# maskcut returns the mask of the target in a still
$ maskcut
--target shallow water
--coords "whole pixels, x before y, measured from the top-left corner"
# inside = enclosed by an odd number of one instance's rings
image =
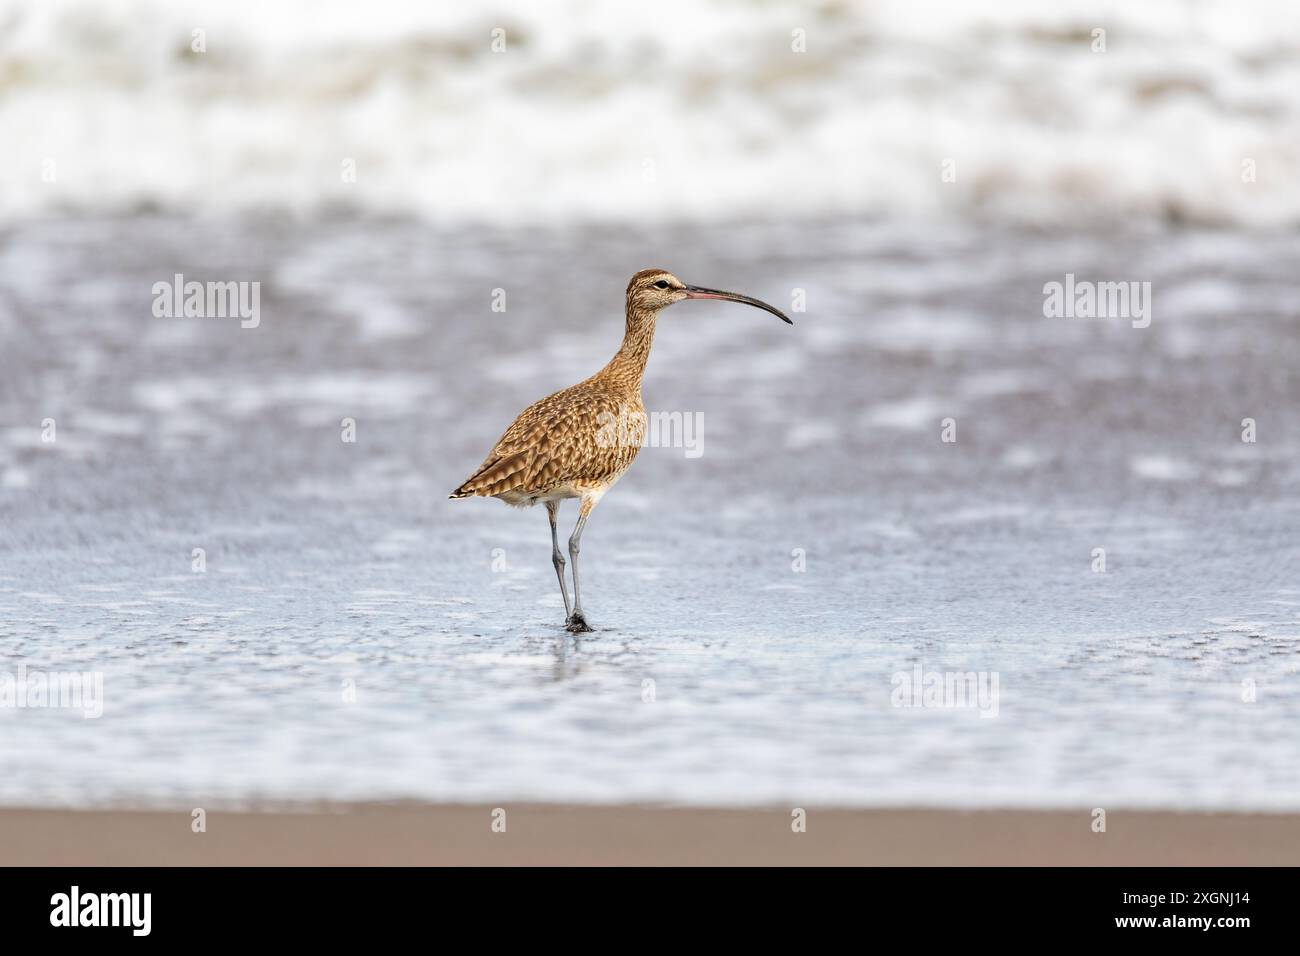
[[[311,798],[663,800],[726,803],[1300,807],[1300,484],[1298,238],[1200,232],[1059,236],[834,222],[794,229],[751,223],[723,229],[465,232],[394,221],[203,223],[164,219],[39,224],[0,231],[0,670],[102,672],[105,713],[95,721],[65,709],[0,709],[0,803],[39,804]],[[788,305],[796,287],[808,298],[792,329],[763,313],[721,303],[683,303],[663,315],[644,390],[648,408],[702,415],[702,453],[650,447],[594,514],[583,542],[584,595],[596,632],[577,639],[563,632],[544,510],[446,499],[524,404],[599,369],[618,343],[625,277],[648,264]],[[1153,282],[1153,320],[1044,318],[1042,286],[1065,275]],[[260,326],[229,318],[154,318],[151,286],[173,275],[262,282]],[[894,707],[895,675],[922,669],[997,674],[997,709]],[[1257,420],[1257,442],[1240,441],[1245,417]],[[342,419],[356,419],[356,442],[341,441]],[[507,312],[491,311],[495,288],[506,289]],[[1094,548],[1106,549],[1106,573],[1093,572]],[[192,571],[193,548],[205,549],[206,571]],[[958,440],[939,440],[951,416]]]

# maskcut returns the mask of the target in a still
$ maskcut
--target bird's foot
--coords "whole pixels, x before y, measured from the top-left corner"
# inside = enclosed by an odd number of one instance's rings
[[[581,611],[574,611],[568,618],[566,622],[566,627],[569,632],[574,633],[584,633],[591,632],[593,629],[587,622],[584,615]]]

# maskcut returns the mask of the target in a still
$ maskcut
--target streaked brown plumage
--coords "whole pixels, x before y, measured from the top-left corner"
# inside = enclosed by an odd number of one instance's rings
[[[633,276],[626,290],[626,332],[619,350],[605,367],[584,381],[539,400],[524,410],[504,433],[477,471],[449,497],[494,496],[516,507],[545,502],[552,530],[553,560],[562,591],[569,631],[589,631],[582,609],[577,564],[581,534],[589,514],[608,489],[623,475],[639,452],[645,428],[645,413],[641,395],[641,383],[653,340],[658,311],[686,298],[714,298],[745,303],[770,311],[792,325],[791,320],[772,306],[747,296],[686,285],[665,270],[646,269]],[[574,605],[570,607],[556,530],[556,513],[560,500],[580,498],[580,518],[568,545],[574,573]]]

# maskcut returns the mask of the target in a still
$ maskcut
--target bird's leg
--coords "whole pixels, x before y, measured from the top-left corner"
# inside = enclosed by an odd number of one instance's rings
[[[549,501],[546,504],[550,525],[553,547],[553,562],[559,582],[563,598],[567,620],[571,614],[571,608],[564,571],[565,561],[558,546],[557,525],[557,519],[558,503]]]
[[[580,510],[580,516],[573,533],[569,540],[569,554],[573,566],[574,588],[574,607],[567,624],[568,630],[575,633],[590,632],[592,629],[587,622],[582,609],[578,565],[578,556],[580,549],[580,541],[588,516],[594,505],[594,500],[584,498]]]

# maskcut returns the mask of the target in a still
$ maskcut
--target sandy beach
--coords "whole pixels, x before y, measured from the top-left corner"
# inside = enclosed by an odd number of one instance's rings
[[[193,833],[191,811],[124,811],[0,810],[0,865],[98,866],[295,865],[565,865],[866,865],[1279,866],[1300,864],[1300,819],[1294,815],[1202,814],[1118,810],[1108,814],[1105,834],[1092,832],[1090,811],[810,810],[805,833],[793,833],[791,809],[724,809],[572,806],[528,804],[498,808],[483,805],[355,804],[254,812],[208,812],[205,833]],[[493,832],[494,810],[505,810],[505,832]]]

